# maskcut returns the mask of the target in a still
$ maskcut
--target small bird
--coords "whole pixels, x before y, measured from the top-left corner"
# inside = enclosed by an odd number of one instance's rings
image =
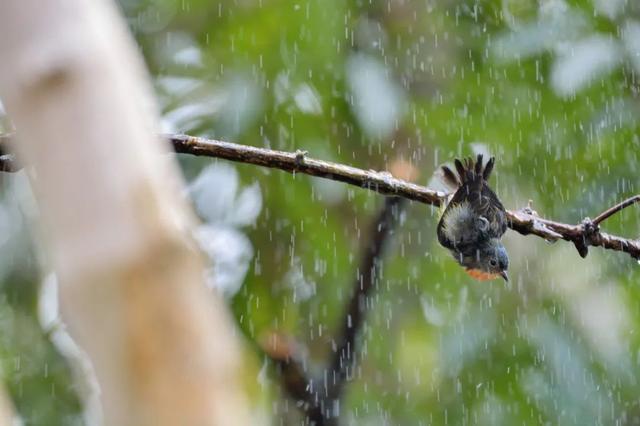
[[[486,165],[483,165],[483,155],[479,154],[475,163],[469,158],[462,161],[455,159],[456,174],[448,166],[442,166],[444,184],[456,189],[446,206],[437,227],[437,234],[440,244],[449,250],[458,263],[462,266],[471,277],[478,280],[488,280],[501,277],[508,282],[508,254],[500,239],[507,229],[507,222],[505,210],[497,195],[492,191],[487,182],[494,167],[495,157],[490,158]]]

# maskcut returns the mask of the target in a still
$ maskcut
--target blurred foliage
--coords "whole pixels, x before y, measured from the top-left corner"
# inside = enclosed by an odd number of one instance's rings
[[[71,366],[54,343],[54,336],[57,332],[53,323],[42,321],[48,317],[57,317],[57,303],[53,301],[54,310],[41,297],[39,256],[30,227],[36,214],[34,200],[29,190],[26,175],[22,173],[0,176],[0,189],[2,196],[0,208],[0,373],[15,407],[25,425],[69,425],[84,424],[78,388],[73,382]]]
[[[386,169],[395,158],[406,158],[423,172],[419,182],[426,184],[439,164],[477,151],[497,155],[494,186],[508,208],[522,207],[530,198],[541,216],[574,223],[638,192],[640,31],[640,6],[628,0],[486,0],[472,1],[346,0],[120,0],[121,7],[147,61],[162,109],[163,129],[285,150],[305,149],[313,157],[374,169]],[[367,304],[371,307],[360,341],[361,364],[340,407],[345,424],[640,424],[640,338],[634,327],[640,323],[639,266],[623,254],[594,249],[584,261],[568,243],[549,244],[537,238],[507,234],[511,283],[477,283],[466,276],[435,239],[436,214],[432,208],[414,204],[408,208],[388,250],[378,288]],[[279,424],[297,419],[295,406],[284,402],[275,377],[263,370],[264,360],[253,344],[272,329],[293,336],[307,347],[311,371],[321,372],[351,289],[368,224],[383,201],[378,194],[314,178],[214,160],[181,156],[180,162],[204,225],[199,235],[207,253],[212,253],[212,286],[221,283],[246,341],[246,382],[251,392],[256,423]],[[21,303],[11,296],[21,281],[6,273],[0,316],[15,319],[3,326],[3,335],[23,337],[2,341],[3,372],[22,415],[63,420],[78,411],[70,379],[51,350],[34,351],[20,344],[22,339],[44,342],[32,311],[23,307],[35,303],[36,291]],[[637,239],[640,222],[637,208],[628,209],[605,222],[604,230]],[[55,394],[66,403],[57,404],[42,397],[60,380]],[[28,387],[14,372],[31,365]],[[19,329],[17,311],[27,326]]]

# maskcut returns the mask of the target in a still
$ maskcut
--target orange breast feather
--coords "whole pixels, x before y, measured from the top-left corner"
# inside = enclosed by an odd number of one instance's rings
[[[491,273],[487,272],[477,269],[466,269],[467,274],[473,278],[477,280],[482,281],[492,280],[498,278],[500,278],[500,274],[496,273]]]

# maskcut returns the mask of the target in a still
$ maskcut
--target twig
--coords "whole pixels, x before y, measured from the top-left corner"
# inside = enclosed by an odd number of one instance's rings
[[[574,243],[580,255],[585,258],[588,253],[588,246],[594,246],[616,251],[621,251],[627,253],[634,259],[640,259],[640,241],[631,239],[628,239],[602,232],[596,227],[589,226],[590,221],[587,220],[578,225],[574,225],[562,223],[540,218],[536,215],[529,213],[526,208],[515,211],[507,211],[507,216],[509,223],[509,227],[513,230],[523,235],[533,234],[550,241],[561,239]]]
[[[232,161],[279,169],[293,173],[301,173],[343,182],[387,195],[391,195],[435,206],[441,205],[447,196],[444,192],[436,191],[398,179],[385,172],[368,171],[344,165],[309,158],[303,150],[293,153],[278,151],[183,135],[164,135],[171,142],[176,152],[202,156],[221,158]],[[540,218],[528,208],[518,210],[506,211],[510,229],[525,235],[533,234],[550,241],[561,239],[574,242],[581,256],[586,256],[589,246],[596,246],[611,250],[624,252],[636,259],[640,259],[640,241],[616,236],[601,232],[597,227],[585,226],[585,222],[575,225],[562,223]],[[0,135],[0,152],[4,151],[2,147],[12,139],[12,135]],[[20,167],[13,167],[17,171]]]
[[[405,200],[397,197],[390,197],[385,200],[385,204],[372,225],[369,233],[368,240],[365,244],[357,276],[352,286],[353,290],[349,304],[343,318],[341,329],[337,336],[337,347],[329,364],[329,381],[327,393],[329,402],[336,401],[340,399],[345,382],[348,378],[349,370],[353,371],[356,361],[356,339],[364,319],[364,315],[366,307],[366,299],[373,288],[379,273],[379,264],[384,248],[395,225]]]
[[[592,220],[593,224],[597,226],[605,220],[616,213],[635,203],[640,202],[640,194],[635,196],[631,197],[612,207],[603,212],[594,219]]]

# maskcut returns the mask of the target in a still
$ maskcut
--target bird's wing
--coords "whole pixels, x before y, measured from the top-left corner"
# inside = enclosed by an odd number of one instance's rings
[[[488,234],[490,238],[500,238],[506,232],[507,224],[506,213],[504,207],[498,197],[491,189],[485,180],[482,185],[482,189],[479,193],[480,195],[477,203],[472,204],[480,216],[484,216],[488,220],[490,225]]]
[[[493,157],[483,166],[482,155],[478,155],[475,165],[471,159],[455,160],[454,163],[457,175],[446,166],[442,167],[442,171],[445,181],[451,185],[457,184],[458,188],[447,205],[437,227],[438,240],[445,247],[451,249],[456,248],[461,249],[460,245],[475,245],[479,239],[492,238],[499,238],[503,235],[507,228],[506,214],[503,206],[496,194],[492,191],[487,182],[493,168],[495,161]],[[475,221],[468,219],[468,215],[459,215],[457,209],[466,204],[471,206],[476,215],[485,218],[489,225],[485,230],[477,230]],[[453,241],[451,235],[459,235],[458,241]],[[452,225],[455,221],[455,229],[452,233]],[[456,213],[452,216],[448,216],[452,213]],[[452,218],[459,218],[454,221]]]
[[[449,203],[446,208],[438,224],[437,233],[439,242],[446,248],[460,250],[460,248],[476,241],[478,237],[476,220],[478,216],[468,202],[464,201],[456,204]]]
[[[439,242],[445,247],[451,249],[457,247],[459,251],[464,246],[477,244],[478,240],[492,238],[500,238],[505,232],[507,228],[507,222],[504,208],[497,196],[491,189],[486,182],[481,182],[479,186],[476,181],[467,181],[458,189],[447,206],[438,224],[437,233]],[[484,217],[488,223],[488,227],[480,230],[481,224],[472,217]],[[470,215],[461,210],[461,206],[472,209],[474,214]],[[452,239],[452,235],[459,235],[456,242]]]

